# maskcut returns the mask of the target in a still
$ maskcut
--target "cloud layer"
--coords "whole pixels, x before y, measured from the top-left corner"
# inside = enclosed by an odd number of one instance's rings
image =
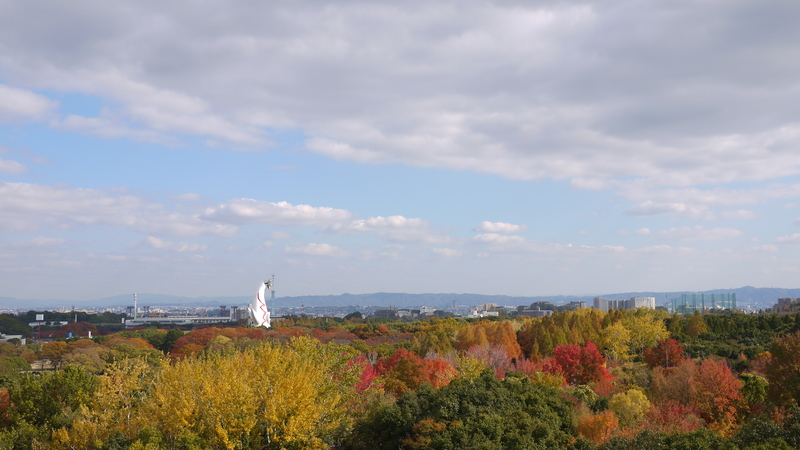
[[[121,136],[169,144],[191,134],[246,147],[268,143],[264,129],[300,128],[309,136],[308,149],[336,158],[365,162],[392,162],[488,172],[515,179],[645,177],[661,185],[689,185],[765,179],[800,174],[800,153],[789,150],[800,144],[800,88],[796,83],[800,6],[780,1],[748,2],[560,2],[555,0],[528,4],[511,2],[338,2],[325,4],[265,3],[244,8],[217,1],[202,4],[118,2],[104,4],[44,5],[36,1],[6,4],[0,16],[0,76],[22,87],[0,86],[3,118],[41,119],[57,108],[57,103],[27,89],[59,89],[101,96],[113,104],[95,118],[73,114],[53,120],[54,127],[108,137]],[[637,214],[675,211],[680,206],[651,199],[655,203],[630,210]]]

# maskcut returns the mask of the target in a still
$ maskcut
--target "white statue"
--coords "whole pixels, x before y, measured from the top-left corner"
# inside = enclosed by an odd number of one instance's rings
[[[273,278],[261,283],[251,303],[248,307],[251,322],[255,327],[263,326],[269,329],[270,325],[270,313],[267,307],[265,293],[271,290],[273,284],[274,276],[273,274]]]

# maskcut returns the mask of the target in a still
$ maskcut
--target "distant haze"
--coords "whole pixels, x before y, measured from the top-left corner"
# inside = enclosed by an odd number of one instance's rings
[[[526,305],[536,302],[548,302],[559,305],[574,301],[586,301],[590,307],[594,296],[552,296],[518,297],[499,295],[457,294],[427,294],[376,293],[372,294],[283,297],[277,297],[274,306],[282,308],[306,306],[310,307],[333,306],[369,306],[400,307],[432,306],[440,308],[451,308],[454,301],[460,307],[487,303],[496,303],[500,305]],[[68,307],[85,308],[121,307],[133,305],[133,295],[120,295],[84,302],[68,302],[56,300],[23,300],[0,297],[0,307],[9,308],[35,309]],[[201,297],[193,298],[153,294],[138,294],[138,306],[155,306],[216,307],[221,305],[234,306],[247,304],[252,298],[248,296],[232,297]],[[800,297],[800,289],[758,288],[748,286],[729,290],[714,290],[694,293],[706,295],[727,293],[736,293],[738,306],[751,305],[755,310],[770,307],[781,297]],[[678,298],[683,292],[633,292],[595,295],[613,299],[625,299],[634,296],[645,296],[656,297],[656,305],[664,305],[667,299]]]

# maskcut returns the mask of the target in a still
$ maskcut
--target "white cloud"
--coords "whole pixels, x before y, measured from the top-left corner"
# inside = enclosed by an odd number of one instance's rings
[[[645,228],[642,228],[638,229],[634,232],[638,235],[649,235],[651,231],[649,228],[643,227]]]
[[[737,229],[722,227],[708,228],[698,225],[693,227],[686,226],[667,229],[656,232],[657,237],[667,240],[690,241],[709,241],[727,239],[738,237],[744,234]]]
[[[795,225],[796,225],[800,226],[800,218],[794,220],[791,222]]]
[[[754,246],[747,250],[750,253],[774,253],[779,251],[777,247],[774,245],[763,245],[759,246]]]
[[[740,210],[735,210],[723,211],[720,215],[721,218],[726,219],[737,219],[746,220],[755,219],[760,216],[755,212],[750,210],[738,209]]]
[[[638,203],[625,212],[630,215],[645,216],[663,214],[676,214],[694,218],[715,219],[715,214],[711,212],[711,208],[761,204],[773,200],[800,197],[800,184],[791,184],[773,183],[768,186],[745,189],[730,189],[718,187],[709,189],[689,188],[663,188],[647,180],[637,180],[617,183],[618,188],[617,193],[627,199]],[[722,211],[720,215],[723,219],[750,219],[758,217],[757,213],[744,209]]]
[[[449,248],[433,248],[433,252],[438,255],[443,257],[450,258],[459,257],[463,255],[463,252],[455,249]]]
[[[486,233],[472,237],[473,241],[487,244],[507,246],[519,246],[527,244],[528,242],[524,237],[513,235],[509,236],[495,233]]]
[[[508,223],[500,222],[495,222],[483,221],[477,226],[472,230],[474,231],[486,233],[515,233],[527,229],[526,225],[520,225]]]
[[[415,218],[408,218],[397,215],[386,217],[379,216],[366,219],[360,219],[345,223],[337,223],[326,227],[324,231],[337,234],[357,233],[393,229],[397,230],[402,229],[421,229],[429,227],[429,223],[423,219]]]
[[[78,226],[107,225],[122,227],[149,234],[184,236],[207,234],[229,236],[236,232],[237,228],[230,225],[216,224],[201,220],[195,215],[172,211],[161,205],[130,195],[121,195],[116,192],[24,183],[8,183],[0,181],[0,228],[9,231],[26,231],[42,228],[68,228]]]
[[[148,236],[143,243],[153,248],[173,251],[182,252],[190,251],[191,252],[207,250],[207,245],[194,243],[194,244],[181,243],[166,241],[152,236]]]
[[[674,251],[672,247],[668,245],[656,245],[654,246],[650,246],[639,249],[638,250],[639,252],[652,253],[662,253]]]
[[[86,78],[72,80],[74,88],[104,96],[123,106],[115,111],[105,107],[97,118],[72,115],[50,122],[54,128],[81,132],[107,138],[128,137],[137,140],[178,146],[182,141],[174,134],[205,136],[233,143],[249,145],[268,143],[262,138],[260,129],[242,121],[236,123],[210,111],[210,107],[205,100],[183,93],[179,89],[161,88],[134,80],[132,76],[111,68],[93,73],[74,74]]]
[[[774,242],[782,244],[791,244],[800,243],[800,233],[796,233],[791,235],[778,237],[774,240]]]
[[[0,84],[0,122],[14,122],[46,119],[59,105],[59,103],[39,94],[26,90]]]
[[[284,247],[287,254],[294,254],[318,256],[346,257],[350,255],[350,253],[335,246],[324,243],[308,243],[308,244],[292,246],[288,245]]]
[[[72,125],[91,133],[146,133],[206,136],[213,140],[262,146],[264,129],[302,129],[309,137],[307,148],[332,157],[374,162],[392,162],[486,172],[519,179],[574,178],[576,188],[604,188],[611,177],[641,177],[656,185],[686,186],[789,176],[800,174],[800,154],[789,150],[800,144],[800,122],[795,113],[800,91],[794,80],[797,68],[790,57],[800,51],[800,32],[795,30],[799,13],[782,2],[765,2],[758,13],[775,20],[753,20],[746,3],[681,2],[679,7],[659,1],[613,8],[595,0],[579,4],[551,1],[527,3],[489,2],[440,3],[332,3],[323,8],[304,3],[264,3],[246,8],[216,1],[192,6],[122,1],[101,6],[48,5],[24,2],[7,7],[0,19],[0,55],[4,80],[22,80],[31,87],[99,96],[112,105],[114,120],[89,123],[94,117],[75,118]],[[23,100],[14,103],[12,114],[34,117],[53,108],[45,97],[5,86]],[[70,126],[66,118],[55,126]]]
[[[181,145],[181,140],[168,136],[155,130],[138,128],[133,127],[121,120],[110,117],[105,113],[99,117],[95,117],[91,118],[74,115],[69,115],[63,119],[50,121],[50,126],[58,130],[78,132],[104,138],[129,138],[136,141],[160,144],[170,146],[177,146]]]
[[[629,208],[626,212],[627,214],[635,216],[647,216],[674,213],[683,213],[687,211],[686,205],[682,203],[656,203],[650,200],[648,200]]]
[[[10,244],[10,247],[14,248],[37,247],[53,247],[61,245],[66,243],[66,239],[62,238],[37,237],[26,241],[17,241]]]
[[[320,232],[331,234],[348,234],[371,233],[386,239],[399,242],[412,242],[445,243],[450,241],[449,237],[436,230],[431,230],[429,222],[419,218],[408,218],[398,215],[386,217],[378,216],[365,219],[359,219],[348,222],[333,224],[322,228]]]
[[[28,170],[28,167],[22,164],[12,160],[5,160],[0,157],[0,173],[3,173],[11,175],[17,175],[24,172]]]
[[[243,198],[241,199],[233,199],[216,207],[206,208],[201,217],[206,220],[235,224],[259,223],[283,226],[321,226],[348,219],[353,215],[349,211],[327,207],[315,207],[307,205],[293,205],[287,202],[269,202]]]
[[[176,199],[183,202],[195,202],[200,200],[201,196],[197,194],[191,193],[184,193],[176,196]]]
[[[281,240],[291,238],[292,234],[287,232],[281,231],[274,231],[276,232],[271,232],[269,235],[271,239]]]

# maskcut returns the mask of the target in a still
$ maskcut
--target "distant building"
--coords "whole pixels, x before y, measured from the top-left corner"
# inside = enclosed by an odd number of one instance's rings
[[[542,310],[538,308],[536,309],[529,309],[522,307],[525,309],[518,309],[516,314],[517,316],[532,317],[541,317],[550,316],[553,314],[553,310]]]
[[[436,310],[436,308],[428,306],[421,306],[419,310],[419,314],[423,316],[433,315],[433,314]]]
[[[382,309],[374,311],[371,315],[371,317],[376,318],[396,318],[397,316],[397,311],[393,309]]]
[[[567,310],[584,309],[587,307],[587,303],[584,301],[574,301],[564,304],[562,308]]]
[[[9,341],[13,339],[19,339],[20,343],[20,345],[26,345],[26,338],[25,338],[21,335],[7,335],[0,333],[0,342],[5,342]]]
[[[70,322],[66,321],[44,321],[40,322],[29,322],[29,326],[31,327],[35,327],[39,325],[46,326],[60,327],[61,326],[66,325]]]
[[[655,309],[655,297],[632,297],[627,300],[610,300],[603,297],[595,297],[593,300],[593,307],[602,311],[607,312],[611,310],[618,310],[633,309],[643,307],[651,309]]]
[[[484,311],[490,311],[494,310],[498,308],[498,304],[494,303],[486,303],[488,304],[483,304],[473,309],[474,310],[479,312]]]
[[[495,316],[499,316],[501,312],[494,310],[496,311],[481,311],[474,309],[472,309],[466,317],[469,318],[478,318]]]
[[[236,321],[231,317],[199,316],[169,316],[167,317],[148,317],[133,319],[129,319],[125,320],[125,324],[126,328],[133,328],[150,324],[157,323],[161,325],[192,325],[213,324],[233,322]]]
[[[779,298],[777,303],[773,306],[773,313],[778,314],[784,312],[791,312],[795,311],[800,308],[800,298]]]
[[[737,310],[736,293],[714,293],[710,294],[700,293],[684,293],[678,298],[671,299],[666,306],[671,306],[670,311],[681,315],[688,314],[692,314],[696,311],[700,311],[702,314],[728,310]]]

